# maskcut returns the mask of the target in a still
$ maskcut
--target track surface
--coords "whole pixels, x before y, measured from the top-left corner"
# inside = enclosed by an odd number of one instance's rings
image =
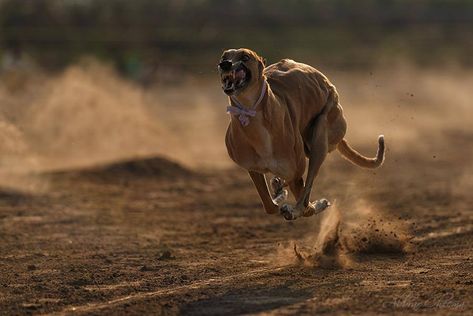
[[[458,131],[446,134],[442,148],[433,154],[430,150],[420,153],[411,148],[388,152],[386,165],[376,172],[360,170],[332,154],[324,166],[313,192],[314,198],[326,197],[348,212],[352,204],[361,199],[367,200],[389,216],[407,219],[414,223],[416,250],[405,255],[376,253],[355,255],[356,265],[350,268],[324,268],[291,264],[290,252],[282,258],[279,250],[295,242],[302,243],[316,234],[318,218],[301,219],[290,223],[279,217],[264,215],[254,188],[243,170],[192,172],[166,166],[167,172],[150,172],[140,164],[90,172],[68,172],[41,176],[49,185],[48,193],[30,194],[5,190],[0,194],[0,314],[82,314],[111,315],[152,313],[157,314],[290,314],[399,313],[459,314],[473,311],[473,199],[470,180],[465,175],[472,161],[456,149],[471,147],[472,136]]]

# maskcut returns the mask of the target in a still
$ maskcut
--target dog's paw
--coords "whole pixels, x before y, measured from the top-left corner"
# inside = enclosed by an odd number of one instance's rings
[[[314,205],[315,210],[316,214],[321,212],[323,211],[330,206],[331,206],[331,204],[327,199],[323,198],[321,199],[316,201]]]
[[[326,199],[321,199],[319,200],[318,200],[314,203],[310,202],[306,209],[304,211],[303,216],[305,217],[309,217],[320,213],[330,206],[332,204]]]
[[[293,211],[294,209],[291,205],[287,204],[283,204],[280,208],[280,214],[287,220],[295,220],[296,218],[296,217]]]
[[[278,195],[273,198],[273,202],[277,205],[279,205],[287,199],[288,195],[288,191],[284,189],[280,191]]]
[[[274,194],[274,196],[275,198],[280,195],[283,190],[284,186],[284,180],[278,177],[273,177],[270,182],[271,188]]]

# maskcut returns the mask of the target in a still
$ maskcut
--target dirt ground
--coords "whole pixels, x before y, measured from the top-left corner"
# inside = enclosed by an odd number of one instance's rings
[[[452,91],[446,84],[449,80],[436,79],[434,102],[420,108],[410,103],[414,96],[401,93],[401,110],[395,102],[376,109],[373,105],[346,106],[351,138],[360,152],[373,154],[377,134],[369,126],[386,133],[387,157],[383,167],[374,171],[363,170],[350,164],[335,153],[330,154],[317,179],[312,194],[313,199],[325,197],[335,204],[321,215],[288,222],[281,217],[264,213],[253,185],[245,172],[230,165],[223,167],[216,157],[224,150],[220,123],[210,132],[191,124],[209,125],[209,121],[188,119],[186,129],[204,137],[218,137],[219,142],[206,139],[198,146],[188,148],[191,158],[207,155],[208,164],[199,167],[172,162],[175,157],[187,157],[177,152],[172,160],[153,155],[149,158],[127,160],[115,159],[116,163],[29,172],[27,182],[38,184],[36,189],[25,189],[23,185],[8,185],[11,178],[3,177],[0,194],[0,315],[53,315],[76,314],[99,315],[185,314],[206,315],[239,314],[421,314],[473,314],[473,194],[472,179],[473,135],[467,97],[470,90],[456,95],[465,98],[457,113],[439,110],[448,105],[439,92]],[[37,126],[34,140],[46,146],[48,142],[40,138],[43,124]],[[350,92],[341,81],[339,91],[348,91],[344,99],[356,99],[356,92]],[[179,107],[165,113],[170,120],[179,118]],[[203,150],[210,141],[216,152]],[[88,146],[86,154],[92,155],[98,150]],[[416,95],[422,104],[422,94],[417,86]],[[430,79],[423,83],[430,87]]]
[[[48,194],[30,195],[2,190],[1,207],[0,310],[5,314],[142,314],[226,314],[373,313],[399,313],[460,314],[473,310],[473,200],[471,192],[452,189],[449,183],[457,184],[462,178],[461,167],[472,162],[452,149],[444,153],[457,167],[453,168],[438,154],[439,158],[411,155],[389,156],[386,165],[375,173],[361,170],[336,157],[326,163],[313,194],[339,200],[336,207],[349,212],[358,194],[387,214],[385,220],[407,221],[413,229],[413,247],[405,253],[353,253],[350,266],[324,266],[300,264],[291,250],[293,241],[309,248],[308,237],[315,236],[321,216],[287,222],[280,217],[265,215],[252,185],[244,171],[235,169],[224,171],[191,171],[162,159],[136,161],[83,171],[49,173],[50,187]],[[445,136],[445,145],[466,148],[472,144],[471,135],[457,133]],[[403,171],[397,167],[402,160]]]

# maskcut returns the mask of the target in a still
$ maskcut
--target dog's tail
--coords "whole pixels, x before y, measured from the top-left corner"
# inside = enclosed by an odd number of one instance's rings
[[[378,150],[375,158],[369,158],[364,156],[351,147],[348,143],[346,139],[343,139],[337,146],[338,151],[348,160],[354,164],[364,168],[368,168],[372,169],[380,167],[383,163],[385,155],[385,149],[384,136],[380,135],[378,138]]]

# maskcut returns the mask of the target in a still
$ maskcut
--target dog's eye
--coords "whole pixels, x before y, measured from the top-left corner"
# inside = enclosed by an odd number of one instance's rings
[[[243,55],[242,60],[244,62],[246,62],[250,60],[250,57],[247,55]]]

